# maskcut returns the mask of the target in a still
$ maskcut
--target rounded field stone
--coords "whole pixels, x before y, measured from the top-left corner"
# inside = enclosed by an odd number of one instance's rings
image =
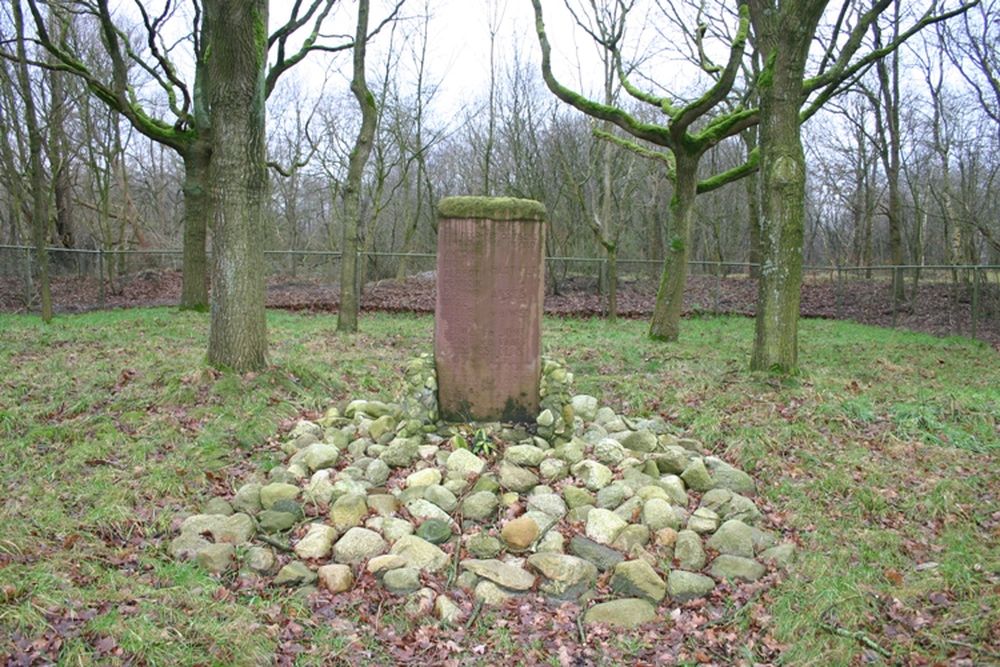
[[[678,529],[680,525],[678,518],[671,504],[667,501],[660,498],[653,498],[644,502],[642,513],[642,518],[643,522],[652,531],[657,531],[664,528]]]
[[[406,503],[406,509],[415,520],[439,519],[446,522],[450,520],[449,514],[441,508],[433,503],[423,498],[419,498]]]
[[[505,461],[501,465],[499,471],[499,481],[501,486],[511,491],[520,493],[528,491],[539,483],[539,479],[537,475],[526,468],[509,463]]]
[[[717,529],[719,524],[719,518],[716,513],[706,508],[702,507],[697,509],[689,518],[687,524],[687,529],[700,534],[711,533]]]
[[[757,491],[753,478],[748,474],[715,457],[706,457],[705,462],[711,474],[712,488],[724,488],[738,494],[753,494]]]
[[[541,512],[557,519],[561,518],[567,513],[567,507],[562,497],[554,493],[535,493],[528,498],[527,509]]]
[[[358,564],[370,558],[384,553],[388,546],[383,538],[377,533],[366,528],[352,527],[335,543],[333,550],[333,557],[336,562],[342,564]]]
[[[262,486],[258,483],[248,483],[241,486],[235,494],[231,504],[235,510],[244,512],[250,514],[254,514],[261,509],[261,502],[260,493]]]
[[[666,585],[649,563],[643,560],[634,560],[620,563],[615,567],[611,582],[612,589],[623,596],[644,598],[655,604],[664,598],[666,594]]]
[[[615,483],[599,490],[596,495],[596,505],[598,508],[614,510],[624,502],[628,493],[627,487],[619,483]]]
[[[672,570],[667,576],[667,590],[672,600],[683,602],[706,596],[715,588],[715,581],[707,576],[682,570]]]
[[[764,566],[753,559],[723,554],[715,558],[710,569],[710,574],[718,578],[735,579],[752,582],[763,576],[766,570]]]
[[[213,497],[207,501],[203,509],[203,514],[214,514],[218,515],[229,516],[233,514],[234,510],[231,504],[223,498],[217,497]]]
[[[417,536],[433,544],[441,544],[447,542],[452,536],[452,531],[450,525],[446,522],[439,519],[428,519],[419,526],[416,531]]]
[[[531,588],[535,582],[535,576],[520,567],[514,566],[495,559],[482,560],[474,559],[460,560],[460,567],[505,588],[520,591],[525,591]]]
[[[311,584],[316,581],[317,575],[306,564],[299,561],[292,561],[280,569],[274,580],[275,585],[294,585]]]
[[[183,560],[195,558],[200,551],[212,543],[197,533],[189,532],[182,532],[180,535],[172,540],[169,547],[169,552],[172,557],[179,560]]]
[[[390,592],[399,595],[411,593],[416,591],[421,587],[420,578],[420,569],[413,567],[403,567],[387,571],[384,575],[382,581],[384,587]]]
[[[349,590],[354,585],[354,578],[349,566],[344,564],[329,564],[320,567],[317,572],[318,580],[326,589],[335,594]]]
[[[724,520],[735,519],[751,524],[760,518],[761,514],[755,503],[747,497],[723,488],[717,488],[706,492],[702,499],[702,506],[714,511]]]
[[[691,461],[680,476],[687,486],[694,491],[709,491],[712,487],[712,481],[702,459],[696,458]]]
[[[339,497],[331,507],[329,515],[331,523],[340,531],[345,531],[353,527],[362,525],[364,519],[368,512],[366,496],[358,494],[347,494]]]
[[[377,576],[389,570],[407,566],[407,561],[398,555],[386,554],[373,557],[367,563],[365,567],[366,571],[370,574]]]
[[[481,474],[487,464],[484,460],[466,449],[456,449],[448,457],[446,464],[449,473],[453,473],[462,477],[466,477]]]
[[[247,552],[245,558],[246,566],[253,571],[262,574],[267,574],[273,571],[277,563],[277,560],[274,553],[271,549],[264,547],[251,547]]]
[[[455,510],[458,505],[458,501],[454,493],[450,491],[442,485],[436,484],[427,487],[424,494],[424,498],[430,502],[436,505],[446,512],[451,512]]]
[[[790,543],[784,543],[768,549],[760,553],[760,560],[767,562],[772,562],[779,566],[786,566],[790,564],[794,556],[795,546]]]
[[[423,487],[439,484],[442,480],[442,476],[440,471],[436,468],[427,468],[414,472],[408,475],[405,482],[406,487]]]
[[[390,553],[403,557],[407,562],[409,566],[430,572],[436,572],[446,567],[450,560],[447,554],[438,547],[423,539],[414,535],[405,535],[397,540],[390,549]]]
[[[640,430],[631,433],[622,440],[621,444],[626,448],[635,452],[645,453],[654,452],[658,445],[658,441],[656,435],[647,430]]]
[[[434,608],[435,614],[443,623],[448,623],[452,624],[457,623],[461,620],[463,615],[460,607],[445,595],[438,595],[436,599]]]
[[[627,454],[625,448],[618,441],[611,438],[603,438],[594,446],[593,451],[594,458],[600,463],[608,465],[618,465],[626,458]]]
[[[498,538],[481,533],[479,533],[470,537],[467,543],[466,548],[469,553],[478,559],[488,559],[493,558],[501,552],[503,545]]]
[[[202,548],[197,554],[195,559],[198,565],[210,573],[215,574],[221,574],[230,568],[233,562],[235,555],[235,545],[228,543],[221,543],[217,544],[210,544]]]
[[[314,443],[302,450],[292,458],[293,462],[300,459],[307,467],[310,472],[314,472],[320,469],[332,468],[336,465],[340,452],[336,446],[323,443]]]
[[[395,497],[389,494],[372,494],[367,496],[367,503],[369,510],[373,511],[380,516],[387,517],[392,515],[398,510],[398,502]]]
[[[617,536],[628,524],[625,520],[610,510],[595,508],[588,513],[586,527],[586,533],[587,537],[599,543],[608,545],[612,544]]]
[[[281,482],[275,482],[259,488],[259,499],[263,509],[271,509],[276,502],[283,499],[291,499],[293,500],[299,496],[301,490],[298,486]]]
[[[569,510],[585,505],[596,505],[596,499],[593,493],[575,486],[567,486],[563,488],[563,497]]]
[[[482,580],[477,583],[474,590],[474,597],[487,606],[500,606],[515,596],[514,594],[491,581],[487,580]]]
[[[368,463],[365,469],[365,479],[371,483],[376,485],[380,485],[385,483],[391,473],[391,469],[385,462],[380,459],[374,459]]]
[[[677,535],[674,547],[674,557],[679,563],[681,568],[685,570],[698,571],[704,567],[706,562],[706,557],[700,536],[692,530],[682,530]]]
[[[547,456],[547,452],[544,450],[532,445],[515,445],[506,449],[504,456],[505,460],[512,464],[520,466],[537,467]]]
[[[723,554],[750,558],[754,556],[753,534],[751,528],[739,520],[732,519],[723,523],[707,541],[706,545]]]
[[[381,523],[380,532],[391,545],[404,536],[413,534],[414,530],[413,524],[406,520],[394,517],[383,517]]]
[[[289,513],[300,519],[305,515],[300,504],[294,500],[288,499],[284,499],[275,502],[270,511]]]
[[[564,461],[554,458],[547,458],[540,463],[539,472],[543,479],[553,481],[565,477],[568,472],[568,464]]]
[[[499,505],[499,501],[497,497],[494,493],[487,491],[480,491],[471,494],[462,502],[462,512],[465,517],[477,521],[481,521],[494,516]]]
[[[600,571],[612,570],[616,565],[624,560],[624,556],[620,552],[582,536],[577,535],[571,539],[569,549],[571,553],[595,564]]]
[[[563,599],[575,599],[595,584],[598,570],[594,564],[581,558],[567,555],[550,553],[537,553],[528,558],[528,565],[540,573],[543,577],[543,582],[539,585],[539,590],[552,597]]]
[[[325,558],[330,554],[333,543],[337,536],[336,528],[321,524],[312,524],[305,536],[295,545],[294,550],[298,557],[304,559],[312,559]]]
[[[613,472],[606,466],[596,461],[590,460],[584,460],[572,466],[571,470],[573,475],[585,486],[592,491],[597,491],[609,485],[613,478]]]
[[[599,406],[597,398],[589,395],[577,395],[572,397],[571,404],[574,414],[585,422],[592,421],[595,417]]]
[[[281,512],[273,510],[265,510],[258,515],[258,521],[259,529],[264,533],[271,533],[287,531],[293,527],[298,521],[298,517],[294,514],[286,512]]]
[[[637,525],[631,524],[622,529],[612,544],[612,547],[626,553],[631,553],[635,547],[643,547],[649,543],[650,537],[650,532],[648,527],[644,525]]]
[[[251,539],[256,530],[256,526],[253,518],[244,513],[239,513],[226,517],[220,517],[220,521],[211,529],[211,533],[215,542],[226,542],[238,545],[245,543]]]
[[[593,624],[599,623],[622,628],[632,628],[656,620],[656,611],[654,605],[644,599],[626,598],[600,603],[588,609],[584,616],[584,623]]]
[[[536,521],[530,517],[526,516],[522,516],[507,523],[503,528],[501,532],[501,536],[505,543],[511,548],[517,550],[522,550],[528,548],[538,537],[540,530]]]

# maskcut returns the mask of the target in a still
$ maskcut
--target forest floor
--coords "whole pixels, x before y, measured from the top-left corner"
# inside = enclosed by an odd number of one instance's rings
[[[984,343],[819,319],[801,322],[801,375],[786,380],[746,373],[754,322],[744,317],[692,316],[679,343],[664,345],[648,340],[643,321],[623,320],[612,326],[597,318],[547,318],[543,326],[544,352],[569,364],[579,392],[593,395],[622,415],[660,415],[676,434],[697,439],[717,455],[750,473],[758,481],[758,502],[783,534],[798,543],[798,559],[785,577],[728,607],[696,601],[670,606],[657,621],[628,632],[576,625],[581,609],[530,599],[483,611],[467,625],[441,626],[426,609],[403,604],[371,585],[335,597],[321,590],[309,596],[234,574],[215,577],[166,553],[180,517],[284,460],[279,444],[295,422],[353,398],[390,399],[408,360],[432,347],[433,320],[424,314],[364,314],[359,335],[337,335],[331,315],[268,311],[271,367],[245,376],[216,372],[203,362],[209,316],[170,308],[136,309],[59,316],[46,326],[34,315],[0,315],[0,664],[455,665],[848,664],[973,665],[1000,663],[1000,357]]]
[[[890,326],[942,336],[972,334],[972,288],[928,280],[921,284],[917,295],[895,309],[887,282],[854,278],[840,284],[832,280],[808,281],[802,286],[801,316],[845,320],[879,326]],[[718,279],[711,276],[691,275],[685,291],[685,315],[709,313],[753,316],[757,294],[757,281],[736,275]],[[362,309],[371,312],[400,312],[433,313],[435,304],[434,272],[425,272],[402,281],[386,280],[369,283],[362,294]],[[121,279],[115,289],[106,288],[105,308],[125,308],[175,305],[180,299],[181,275],[174,271],[144,271]],[[335,312],[339,302],[338,285],[317,279],[274,276],[268,279],[267,303],[268,307],[316,312]],[[570,278],[561,281],[558,294],[549,287],[545,300],[545,313],[564,316],[602,316],[606,310],[606,299],[597,292],[594,279]],[[56,312],[87,312],[99,308],[97,280],[72,276],[53,278],[53,301]],[[618,295],[618,313],[623,318],[647,318],[653,311],[657,286],[649,280],[622,279]],[[1000,350],[1000,285],[991,283],[981,289],[976,337]],[[23,289],[17,278],[0,278],[0,312],[25,312]]]

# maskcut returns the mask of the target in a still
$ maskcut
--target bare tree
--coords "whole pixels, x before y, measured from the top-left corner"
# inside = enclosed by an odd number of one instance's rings
[[[351,90],[357,100],[361,110],[362,120],[349,161],[348,173],[344,191],[344,226],[341,259],[340,303],[338,311],[337,330],[344,332],[356,332],[358,327],[359,294],[358,275],[358,233],[360,210],[361,184],[364,168],[370,154],[375,131],[377,112],[374,96],[368,88],[365,75],[366,35],[368,30],[369,10],[369,0],[359,0],[356,36],[353,54],[353,71]]]
[[[868,8],[857,9],[855,17],[848,17],[854,3],[844,1],[828,34],[820,35],[819,26],[829,0],[749,0],[750,14],[764,69],[759,79],[763,262],[757,302],[756,335],[750,368],[788,373],[798,368],[797,331],[802,270],[802,254],[805,211],[805,161],[800,132],[802,122],[816,113],[824,104],[843,90],[844,84],[899,47],[902,43],[928,26],[964,12],[970,5],[963,5],[954,10],[938,13],[935,2],[906,30],[900,29],[892,40],[860,55],[866,33],[895,0],[877,0]],[[815,75],[806,76],[809,49],[818,36],[822,38],[822,54]]]
[[[29,74],[27,51],[25,44],[25,30],[23,13],[20,0],[15,0],[12,8],[16,34],[17,64],[17,77],[22,98],[29,148],[29,168],[32,200],[31,213],[32,227],[41,304],[41,317],[46,324],[52,320],[52,307],[49,274],[49,259],[47,250],[49,221],[48,192],[42,159],[43,139],[36,111],[33,88]]]
[[[563,85],[554,75],[551,64],[551,48],[545,29],[540,0],[532,0],[536,19],[536,31],[542,51],[542,72],[547,85],[558,98],[594,118],[612,123],[636,139],[667,149],[667,154],[645,148],[635,142],[609,135],[602,135],[608,140],[663,163],[675,185],[670,207],[669,243],[650,329],[650,337],[665,340],[677,340],[689,254],[692,211],[697,193],[713,190],[741,177],[756,168],[755,158],[733,170],[699,181],[698,168],[702,155],[726,139],[735,136],[757,122],[757,111],[738,108],[727,110],[723,104],[730,95],[739,73],[749,30],[749,21],[746,5],[740,2],[736,33],[729,41],[729,54],[726,66],[718,66],[705,58],[699,58],[702,69],[712,79],[712,84],[692,101],[687,102],[643,91],[628,79],[621,55],[624,17],[617,23],[618,27],[605,33],[593,32],[591,36],[612,55],[623,89],[636,99],[661,111],[667,117],[662,125],[643,121],[621,107],[591,100]],[[621,3],[621,13],[626,14],[634,6],[634,2]]]

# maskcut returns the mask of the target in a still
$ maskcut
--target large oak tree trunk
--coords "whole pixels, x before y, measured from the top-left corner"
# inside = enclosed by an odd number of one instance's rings
[[[185,174],[183,188],[184,206],[181,309],[204,311],[208,309],[208,292],[206,246],[208,223],[212,216],[209,188],[211,145],[206,141],[199,139],[183,154]]]
[[[797,368],[797,332],[802,274],[802,253],[805,212],[805,159],[800,133],[800,112],[803,90],[802,85],[808,48],[827,0],[783,1],[778,8],[769,0],[750,0],[751,17],[766,64],[759,83],[760,98],[761,202],[761,246],[762,258],[756,314],[756,334],[750,369],[789,373]]]
[[[267,0],[210,0],[204,3],[209,36],[208,61],[209,99],[213,146],[210,171],[213,241],[211,312],[208,358],[210,363],[242,372],[261,368],[266,365],[267,342],[265,315],[264,262],[264,208],[267,192],[267,173],[265,161],[265,72],[267,48]]]
[[[688,157],[677,151],[676,156],[676,175],[674,192],[670,205],[671,218],[668,245],[650,328],[650,337],[657,340],[676,341],[679,335],[680,321],[683,309],[683,300],[688,271],[691,221],[696,197],[698,157]]]

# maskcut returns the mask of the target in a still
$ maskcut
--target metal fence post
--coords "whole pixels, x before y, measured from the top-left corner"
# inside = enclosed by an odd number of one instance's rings
[[[900,275],[899,274],[899,267],[893,267],[892,272],[891,284],[892,300],[893,303],[892,308],[892,327],[895,328],[897,326],[899,305],[898,294],[895,286],[899,284]]]
[[[838,261],[836,268],[836,315],[837,319],[843,319],[843,272],[841,266]]]
[[[26,257],[24,276],[24,300],[26,309],[30,309],[33,295],[33,278],[32,255],[32,249],[29,247],[25,247],[25,259]]]
[[[971,337],[975,340],[978,336],[979,305],[980,297],[980,269],[978,266],[973,269],[973,285],[972,302],[971,306],[972,310],[972,322]]]
[[[98,284],[98,304],[100,309],[104,309],[105,305],[104,265],[104,253],[103,248],[98,248],[97,252]]]
[[[716,265],[716,274],[714,302],[714,308],[713,312],[716,314],[720,314],[721,304],[721,292],[722,270],[722,265],[721,262]]]

